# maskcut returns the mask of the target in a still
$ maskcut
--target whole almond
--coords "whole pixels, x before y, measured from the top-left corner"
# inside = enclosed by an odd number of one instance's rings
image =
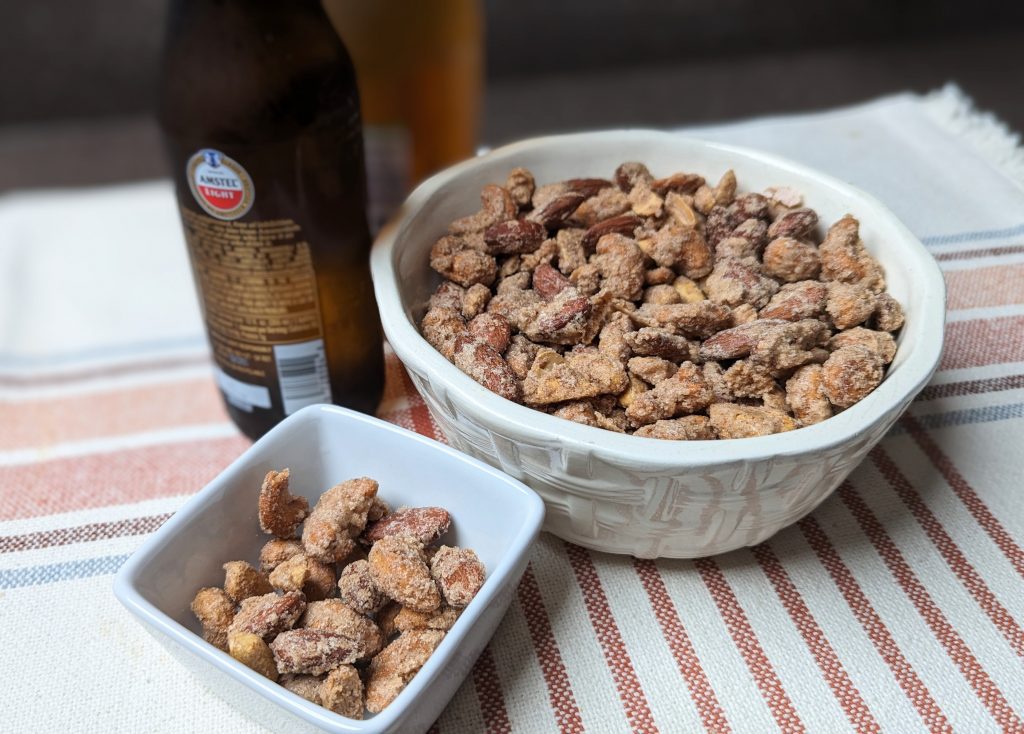
[[[534,289],[540,296],[546,300],[551,300],[566,288],[571,286],[570,280],[557,270],[547,263],[538,266],[534,271],[532,277],[532,284]]]
[[[385,537],[406,535],[414,537],[424,544],[431,544],[448,531],[451,523],[451,517],[448,511],[440,507],[416,507],[401,509],[368,526],[361,539],[365,544],[372,544]]]
[[[529,220],[537,222],[549,229],[554,229],[565,223],[572,215],[582,202],[589,198],[584,194],[577,192],[570,192],[557,197],[538,210],[535,210],[528,215]]]
[[[614,233],[632,237],[636,228],[642,223],[640,217],[631,213],[627,213],[604,220],[589,228],[584,234],[582,240],[583,247],[587,250],[593,250],[600,239],[605,235]]]
[[[523,219],[512,219],[488,227],[484,232],[484,240],[487,246],[487,252],[492,255],[499,255],[522,254],[533,252],[539,247],[545,238],[546,232],[544,226],[537,222]]]
[[[355,662],[358,658],[357,644],[352,640],[344,636],[323,630],[305,628],[282,632],[269,644],[280,673],[297,673],[315,675],[321,675],[341,665]]]
[[[650,187],[653,191],[661,196],[665,196],[667,192],[672,191],[683,193],[692,194],[701,186],[705,183],[705,179],[700,175],[688,173],[675,173],[673,175],[655,180],[650,183]]]

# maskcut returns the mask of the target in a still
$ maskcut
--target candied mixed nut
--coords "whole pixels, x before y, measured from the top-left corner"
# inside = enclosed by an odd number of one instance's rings
[[[485,567],[473,550],[437,544],[452,526],[450,512],[440,507],[391,508],[377,496],[378,482],[365,477],[348,480],[324,492],[311,512],[305,499],[289,494],[290,473],[288,469],[267,473],[259,497],[260,529],[274,536],[260,550],[258,569],[243,559],[224,563],[224,586],[200,588],[190,607],[202,626],[204,639],[257,672],[302,697],[348,718],[361,719],[366,711],[376,714],[388,706],[420,669],[485,582]]]
[[[431,250],[431,266],[444,277],[421,320],[422,335],[446,358],[479,383],[503,397],[567,420],[639,436],[676,440],[744,438],[791,430],[823,421],[859,401],[879,385],[897,347],[893,334],[903,326],[903,308],[885,289],[884,273],[860,239],[858,221],[848,213],[820,235],[818,213],[804,205],[802,195],[788,187],[771,187],[762,192],[742,192],[731,169],[713,184],[694,172],[679,172],[657,179],[642,162],[622,163],[609,179],[583,177],[539,186],[528,169],[514,168],[503,185],[490,184],[481,191],[481,211],[453,222]]]

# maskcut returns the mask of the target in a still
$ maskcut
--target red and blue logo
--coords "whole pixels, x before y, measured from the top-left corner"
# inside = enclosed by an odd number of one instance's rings
[[[188,161],[186,175],[192,193],[197,202],[206,213],[220,220],[234,220],[243,216],[251,209],[255,195],[252,179],[242,165],[219,151],[212,149],[202,149],[194,154]]]

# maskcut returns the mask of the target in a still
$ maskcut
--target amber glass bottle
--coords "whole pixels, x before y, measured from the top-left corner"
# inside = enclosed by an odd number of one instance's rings
[[[361,97],[370,189],[370,225],[376,230],[398,206],[413,185],[441,168],[474,155],[477,142],[484,67],[483,30],[484,20],[480,0],[431,0],[427,3],[399,0],[324,0],[324,6],[354,59]]]
[[[333,402],[370,413],[377,406],[383,386],[382,337],[368,269],[370,238],[365,214],[366,190],[358,95],[352,62],[318,0],[172,0],[166,44],[159,115],[173,167],[179,207],[220,388],[231,417],[245,434],[256,439],[288,414],[315,402]]]

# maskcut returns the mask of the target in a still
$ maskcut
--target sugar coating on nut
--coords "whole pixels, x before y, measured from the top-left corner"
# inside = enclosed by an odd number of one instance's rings
[[[377,611],[387,603],[388,598],[376,585],[373,581],[367,560],[358,560],[347,565],[341,573],[338,580],[339,599],[359,614],[370,614]]]
[[[374,584],[391,599],[417,611],[432,612],[440,606],[441,596],[427,566],[422,543],[411,536],[387,536],[376,542],[371,549],[368,558],[369,568]]]
[[[444,604],[438,611],[428,614],[418,612],[405,608],[401,608],[394,617],[394,626],[400,631],[423,629],[446,630],[450,629],[461,614],[461,610]]]
[[[832,416],[832,407],[825,391],[822,378],[822,366],[818,364],[809,364],[797,369],[786,383],[786,401],[796,419],[803,425],[810,425],[821,422]]]
[[[291,591],[281,595],[271,592],[264,595],[243,600],[229,628],[229,634],[236,632],[247,632],[256,634],[266,639],[291,628],[306,609],[305,599],[301,592]]]
[[[373,713],[379,713],[393,701],[425,663],[443,639],[445,632],[437,630],[410,630],[401,634],[397,639],[382,650],[371,662],[369,668],[369,676],[366,688],[366,709]]]
[[[458,608],[465,607],[477,594],[485,580],[485,570],[483,564],[473,550],[466,548],[458,548],[442,545],[430,560],[430,572],[450,606]]]
[[[235,605],[233,601],[222,589],[214,587],[207,587],[199,590],[191,603],[191,610],[200,622],[203,629],[203,636],[206,641],[222,650],[227,650],[227,635],[228,629],[235,616]]]
[[[324,678],[321,676],[316,676],[301,674],[285,674],[278,677],[278,682],[281,686],[307,700],[320,706],[320,699],[319,690]]]
[[[640,161],[620,164],[610,178],[582,177],[538,185],[529,171],[515,168],[502,185],[484,186],[480,211],[453,222],[431,251],[431,265],[446,279],[430,299],[420,326],[424,337],[451,363],[496,394],[566,420],[614,431],[681,441],[690,435],[729,438],[786,430],[820,420],[825,411],[808,386],[816,370],[808,370],[791,384],[803,393],[789,397],[787,384],[804,365],[821,365],[844,346],[857,344],[877,354],[885,365],[892,361],[896,340],[864,335],[858,329],[884,335],[901,329],[905,317],[899,303],[885,291],[884,273],[861,239],[859,222],[850,214],[821,229],[818,215],[796,190],[783,185],[745,192],[735,172],[728,169],[714,184],[695,171],[676,171],[657,177]],[[679,402],[686,363],[698,367],[703,388]],[[730,424],[719,432],[708,409],[711,404],[730,404],[756,411],[716,409],[717,422]],[[828,373],[849,372],[853,367],[838,359]],[[861,384],[874,384],[873,372]]]
[[[322,495],[305,523],[301,541],[308,556],[329,564],[342,560],[355,549],[355,539],[365,528],[367,517],[378,488],[377,482],[366,477],[348,480],[328,490]]]
[[[363,697],[363,685],[358,671],[351,665],[344,664],[330,671],[317,692],[320,705],[336,713],[351,719],[362,719],[364,710]]]
[[[442,507],[416,507],[414,508],[401,508],[367,527],[361,538],[364,543],[371,544],[385,537],[403,535],[412,536],[424,544],[431,544],[447,532],[451,524],[451,515]]]
[[[667,419],[659,420],[652,424],[642,426],[635,431],[634,435],[667,440],[711,440],[717,437],[708,417],[701,415],[692,415],[674,419]]]
[[[304,497],[292,495],[288,490],[290,474],[288,468],[280,472],[270,470],[265,477],[259,497],[259,522],[263,531],[285,539],[295,537],[298,526],[307,515],[309,508],[308,502]]]
[[[371,657],[379,651],[383,643],[383,639],[378,627],[371,619],[356,612],[343,603],[340,599],[327,599],[309,603],[304,614],[299,623],[303,628],[323,630],[344,636],[355,642],[355,651],[360,659]]]
[[[831,354],[825,362],[822,369],[822,380],[825,393],[832,404],[840,408],[847,408],[864,398],[868,394],[880,383],[883,375],[883,361],[877,352],[860,345],[851,345],[842,347]]]
[[[224,589],[228,596],[236,603],[240,603],[246,598],[263,595],[273,590],[265,574],[253,567],[247,561],[231,561],[223,565],[225,576]]]
[[[359,656],[359,650],[356,642],[347,637],[324,630],[301,628],[282,632],[269,644],[280,673],[296,673],[314,675],[321,675],[341,665],[355,662]]]
[[[303,547],[300,540],[273,538],[262,547],[260,553],[260,570],[265,573],[269,573],[279,565],[296,554],[303,553]]]
[[[228,635],[228,652],[232,657],[263,676],[276,681],[278,677],[278,672],[274,658],[269,647],[262,637],[256,634],[238,631]]]

